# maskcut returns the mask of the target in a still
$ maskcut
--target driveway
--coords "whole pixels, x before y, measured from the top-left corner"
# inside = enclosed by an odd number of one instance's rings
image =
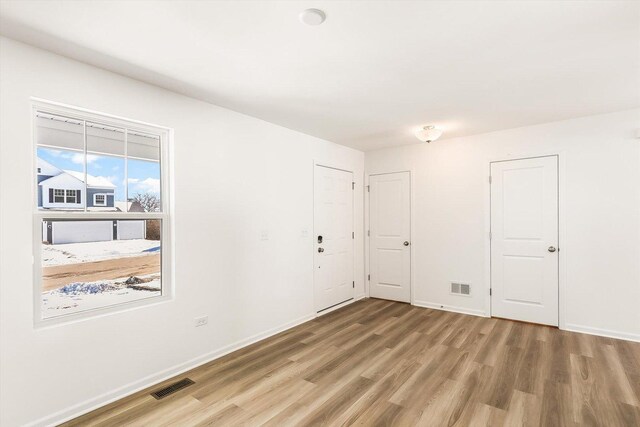
[[[127,278],[131,276],[141,276],[156,273],[160,273],[160,254],[129,257],[99,261],[61,265],[43,268],[43,292],[53,290],[75,282],[92,282],[102,280],[112,280],[120,278]]]

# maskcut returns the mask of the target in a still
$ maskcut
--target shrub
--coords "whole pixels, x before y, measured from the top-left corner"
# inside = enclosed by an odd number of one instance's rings
[[[161,220],[146,220],[146,240],[160,240],[161,236]]]

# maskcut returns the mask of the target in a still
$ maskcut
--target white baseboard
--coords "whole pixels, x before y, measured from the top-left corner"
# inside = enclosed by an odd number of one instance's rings
[[[315,312],[280,326],[252,336],[212,352],[207,353],[157,373],[133,382],[109,392],[103,394],[27,424],[27,426],[55,426],[85,414],[113,402],[147,388],[209,362],[252,344],[304,323],[316,317]]]
[[[463,307],[453,306],[441,304],[424,301],[417,301],[413,301],[413,305],[420,307],[440,310],[454,312],[464,314],[477,316],[484,317],[488,317],[484,310],[469,309]]]
[[[563,330],[617,339],[640,342],[640,334],[636,334],[609,330],[573,324],[566,324]],[[422,307],[471,315],[486,317],[491,317],[482,310],[476,310],[459,307],[440,304],[423,301],[414,301],[413,305],[420,307]]]
[[[593,335],[638,342],[640,342],[640,334],[636,334],[603,329],[573,324],[566,324],[564,330],[575,332],[583,333]]]

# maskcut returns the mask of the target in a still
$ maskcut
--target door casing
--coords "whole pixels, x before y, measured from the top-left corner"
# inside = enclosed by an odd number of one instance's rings
[[[312,253],[313,261],[312,266],[315,271],[315,253],[316,248],[315,239],[318,234],[318,230],[315,229],[315,171],[316,167],[322,167],[350,173],[352,174],[352,179],[355,180],[354,171],[347,169],[330,165],[322,162],[313,161],[312,173],[314,177],[313,188],[313,213],[314,217],[312,219],[313,223],[312,240]],[[356,300],[355,297],[356,293],[354,284],[352,298],[344,302],[328,308],[319,308],[316,296],[315,284],[315,272],[314,273],[313,292],[314,306],[314,310],[316,317],[326,314],[352,303]],[[356,264],[355,241],[355,237],[352,241],[352,275],[354,282],[356,277]],[[355,205],[355,191],[352,191],[352,214],[351,223],[352,229],[355,233],[355,216],[356,212]]]
[[[558,291],[559,287],[559,252],[551,254],[547,253],[546,245],[558,246],[559,233],[558,208],[558,155],[511,160],[497,161],[491,163],[491,246],[491,266],[492,270],[491,283],[491,298],[492,316],[497,310],[498,303],[502,303],[500,317],[515,320],[539,323],[557,327],[559,323],[558,309],[559,305]],[[507,183],[501,177],[499,171],[517,171],[529,174],[536,170],[540,170],[542,166],[551,168],[549,172],[553,178],[549,179],[546,171],[536,179],[542,179],[543,185],[548,185],[554,190],[549,194],[544,188],[539,196],[544,200],[543,205],[551,204],[552,209],[542,212],[545,226],[542,230],[542,239],[535,240],[514,238],[510,239],[504,236],[505,231],[499,229],[509,221],[503,209],[494,213],[493,208],[500,205]],[[501,281],[500,288],[494,279],[499,275],[493,269],[495,264],[507,268],[505,256],[495,258],[499,253],[494,253],[494,244],[498,245],[509,254],[506,258],[519,257],[518,265],[522,268],[529,269],[531,260],[522,265],[524,259],[536,259],[535,271],[541,271],[544,276],[543,283],[536,284],[532,282],[523,290],[525,294],[536,289],[541,289],[545,292],[544,305],[533,306],[514,301],[502,301],[496,300],[499,292],[506,293],[507,282]],[[493,230],[494,221],[502,217],[502,223],[497,223],[498,229]],[[530,231],[519,230],[525,234]],[[496,196],[494,203],[494,191]],[[547,198],[547,194],[553,197]],[[515,275],[525,274],[521,272]]]
[[[383,175],[399,173],[409,173],[410,209],[410,222],[409,241],[412,247],[410,253],[410,303],[411,305],[415,305],[415,297],[414,286],[415,280],[414,273],[415,275],[414,262],[415,250],[413,250],[414,243],[413,230],[415,229],[414,222],[414,187],[411,169],[402,169],[389,171],[370,173],[367,174],[367,178],[365,190],[365,229],[365,269],[367,276],[365,281],[366,285],[366,296],[370,298],[370,283],[369,279],[371,270],[371,240],[368,234],[371,228],[371,224],[370,207],[371,209],[369,186],[371,176]]]
[[[566,187],[565,181],[566,159],[565,150],[555,151],[532,152],[487,158],[485,163],[486,167],[486,176],[484,180],[485,196],[485,269],[485,297],[486,317],[492,317],[491,290],[491,241],[490,237],[491,229],[491,186],[489,179],[491,172],[491,163],[503,161],[518,160],[542,157],[557,156],[558,162],[558,248],[562,249],[558,253],[558,328],[566,330],[566,310],[565,306],[566,296],[566,270],[565,266],[567,249],[566,228],[566,215],[565,211]]]

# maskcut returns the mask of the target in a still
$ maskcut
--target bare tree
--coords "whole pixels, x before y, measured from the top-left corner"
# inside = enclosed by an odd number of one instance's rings
[[[134,203],[136,202],[143,208],[145,212],[155,212],[160,211],[161,206],[161,202],[159,196],[153,193],[138,193],[131,199]]]
[[[158,212],[161,208],[161,202],[159,196],[153,193],[138,193],[129,200],[132,201],[131,211],[142,208],[146,212]],[[161,240],[161,221],[149,219],[145,221],[146,233],[146,240]],[[139,205],[136,208],[133,204]]]

